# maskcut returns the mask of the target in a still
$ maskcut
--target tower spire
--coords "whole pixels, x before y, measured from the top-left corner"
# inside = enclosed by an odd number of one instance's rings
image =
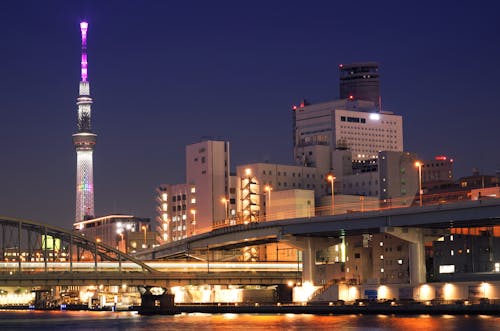
[[[73,143],[75,147],[77,155],[76,188],[76,205],[75,222],[79,222],[85,219],[93,218],[94,214],[94,197],[93,174],[93,151],[96,141],[97,135],[92,132],[91,125],[91,111],[92,99],[90,96],[90,85],[88,79],[87,40],[88,23],[83,21],[80,25],[82,43],[81,50],[81,79],[79,85],[79,95],[76,103],[78,108],[77,113],[77,133],[73,134]]]
[[[86,22],[81,22],[80,24],[81,36],[81,44],[82,42],[81,49],[81,81],[85,82],[86,80],[87,82],[88,74],[88,70],[87,72],[88,67],[87,56],[87,37],[88,23]]]

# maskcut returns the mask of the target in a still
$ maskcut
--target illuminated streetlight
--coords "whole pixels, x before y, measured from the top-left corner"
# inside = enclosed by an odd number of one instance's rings
[[[221,200],[222,203],[224,203],[225,209],[225,220],[228,220],[228,204],[229,200],[225,197],[224,196]]]
[[[336,178],[333,174],[329,174],[327,177],[327,179],[330,183],[331,181],[331,215],[334,215],[334,182]]]
[[[422,170],[422,166],[423,164],[421,162],[417,161],[416,163],[415,161],[415,166],[418,167],[419,185],[419,191],[420,205],[421,207],[423,203],[422,198],[423,193],[422,186],[422,176],[421,174]]]
[[[147,246],[147,226],[143,225],[142,226],[141,228],[144,232],[144,248],[148,247]]]
[[[271,195],[272,187],[270,185],[266,185],[264,188],[265,192],[267,192],[268,196],[268,201],[266,211],[267,211],[266,218],[269,219],[270,210],[271,206]]]
[[[119,246],[123,246],[123,251],[126,252],[126,246],[124,240],[124,232],[122,228],[120,228],[116,230],[117,234],[119,234],[121,238]]]

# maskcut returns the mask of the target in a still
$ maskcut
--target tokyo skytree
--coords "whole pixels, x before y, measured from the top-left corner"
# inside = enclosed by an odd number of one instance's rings
[[[94,217],[94,194],[93,171],[93,152],[97,135],[92,132],[91,125],[91,111],[92,99],[90,96],[90,87],[88,79],[87,44],[87,38],[88,22],[80,22],[81,38],[81,80],[79,84],[79,95],[76,103],[78,108],[77,127],[78,131],[73,136],[73,141],[77,155],[76,182],[76,205],[75,222],[77,222]]]

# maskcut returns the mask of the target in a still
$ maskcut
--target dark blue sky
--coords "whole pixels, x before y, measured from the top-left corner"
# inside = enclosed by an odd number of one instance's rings
[[[260,161],[288,163],[292,161],[292,128],[290,106],[305,97],[314,103],[332,100],[338,97],[338,64],[363,61],[380,62],[383,109],[404,115],[404,149],[418,153],[424,159],[443,153],[456,159],[456,177],[469,174],[473,166],[492,174],[500,165],[499,143],[500,31],[497,1],[373,1],[80,1],[0,1],[0,96],[0,215],[27,218],[67,227],[73,223],[76,155],[70,137],[76,130],[76,99],[78,92],[80,51],[79,20],[88,19],[89,77],[94,104],[92,109],[93,129],[99,136],[94,156],[95,203],[97,215],[119,212],[154,218],[154,188],[161,183],[180,183],[184,181],[185,145],[210,137],[231,140],[232,165]]]

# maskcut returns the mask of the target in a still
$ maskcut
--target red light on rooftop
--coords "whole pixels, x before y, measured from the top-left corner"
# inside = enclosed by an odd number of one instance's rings
[[[446,161],[447,159],[447,157],[445,156],[436,156],[435,159],[437,161]]]
[[[342,68],[343,66],[343,64],[339,64],[339,67]]]
[[[293,111],[296,111],[297,110],[297,106],[295,105],[293,105],[292,108]]]
[[[354,96],[353,95],[349,95],[349,100],[354,100]]]

